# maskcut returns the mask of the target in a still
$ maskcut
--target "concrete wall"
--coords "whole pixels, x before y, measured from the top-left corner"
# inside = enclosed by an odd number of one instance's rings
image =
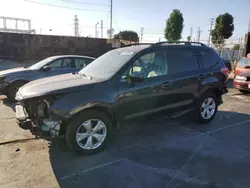
[[[63,54],[76,54],[97,57],[103,54],[112,49],[112,44],[108,43],[106,39],[102,39],[81,37],[59,36],[26,34],[8,33],[0,32],[0,59],[11,59],[15,60],[20,61],[31,59],[41,59],[49,56]]]

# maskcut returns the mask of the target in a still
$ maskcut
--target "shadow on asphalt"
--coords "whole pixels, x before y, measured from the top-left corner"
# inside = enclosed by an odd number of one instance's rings
[[[5,99],[2,99],[4,105],[10,107],[15,113],[15,107],[16,103],[14,102],[9,101],[9,99],[7,98],[3,98]]]
[[[249,187],[250,183],[249,175],[250,171],[250,139],[249,135],[250,129],[250,115],[236,112],[224,111],[219,111],[215,118],[210,124],[202,125],[198,125],[192,122],[189,114],[177,119],[171,120],[160,120],[131,125],[123,131],[116,132],[116,136],[112,143],[109,143],[105,150],[97,154],[90,156],[79,156],[72,152],[68,147],[64,139],[52,141],[50,148],[50,157],[51,165],[60,187],[65,188],[85,187],[96,188],[107,187],[111,188],[128,187],[138,188],[157,187],[169,187],[216,188]]]

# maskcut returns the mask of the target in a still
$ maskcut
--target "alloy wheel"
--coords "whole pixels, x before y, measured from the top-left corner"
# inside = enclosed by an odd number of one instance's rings
[[[206,99],[205,99],[202,104],[201,107],[200,112],[203,119],[207,119],[206,120],[211,118],[214,114],[216,110],[216,104],[215,100],[211,97],[210,97]]]
[[[90,119],[81,124],[77,130],[76,135],[76,141],[79,146],[83,149],[88,150],[93,150],[101,146],[103,143],[107,135],[107,128],[103,121],[102,121],[98,119]]]

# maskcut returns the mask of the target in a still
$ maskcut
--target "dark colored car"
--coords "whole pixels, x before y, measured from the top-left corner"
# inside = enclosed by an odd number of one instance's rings
[[[232,72],[233,66],[231,62],[227,60],[223,59],[221,60],[223,60],[226,67],[228,68],[230,74]]]
[[[14,100],[16,93],[20,87],[31,81],[42,78],[47,77],[74,72],[81,70],[84,67],[94,60],[94,58],[85,56],[71,55],[62,55],[60,56],[55,56],[47,58],[31,66],[27,67],[17,68],[0,71],[0,94],[5,94],[10,100]]]
[[[222,95],[227,93],[228,70],[225,66],[223,62],[213,49],[208,47],[201,43],[178,42],[178,43],[161,42],[151,45],[138,45],[121,48],[110,51],[95,60],[78,73],[63,75],[39,80],[31,82],[20,88],[15,99],[19,101],[16,107],[16,116],[19,126],[25,129],[30,129],[32,133],[39,136],[44,135],[49,132],[52,137],[64,134],[68,144],[73,150],[87,154],[96,152],[103,148],[108,139],[112,136],[113,130],[126,122],[160,114],[168,115],[194,110],[196,119],[199,123],[208,123],[213,119],[217,111],[217,107],[222,103]]]
[[[235,70],[234,75],[235,73],[235,77],[240,74],[242,73],[250,70],[250,59],[247,57],[242,57],[238,62],[236,67]]]
[[[233,83],[235,88],[238,89],[239,89],[240,92],[245,93],[250,93],[250,71],[245,71],[245,72],[238,74],[234,79]]]

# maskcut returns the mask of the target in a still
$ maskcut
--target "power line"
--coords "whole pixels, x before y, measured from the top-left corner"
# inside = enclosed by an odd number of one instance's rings
[[[24,0],[24,1],[36,4],[44,5],[53,7],[62,8],[68,9],[81,10],[86,11],[101,12],[108,12],[110,11],[98,10],[94,10],[86,9],[78,8],[63,6],[50,4],[38,2],[30,0]]]
[[[111,5],[99,4],[94,4],[81,2],[69,0],[59,0],[61,1],[73,3],[77,4],[81,4],[95,6],[105,6],[109,7]]]

